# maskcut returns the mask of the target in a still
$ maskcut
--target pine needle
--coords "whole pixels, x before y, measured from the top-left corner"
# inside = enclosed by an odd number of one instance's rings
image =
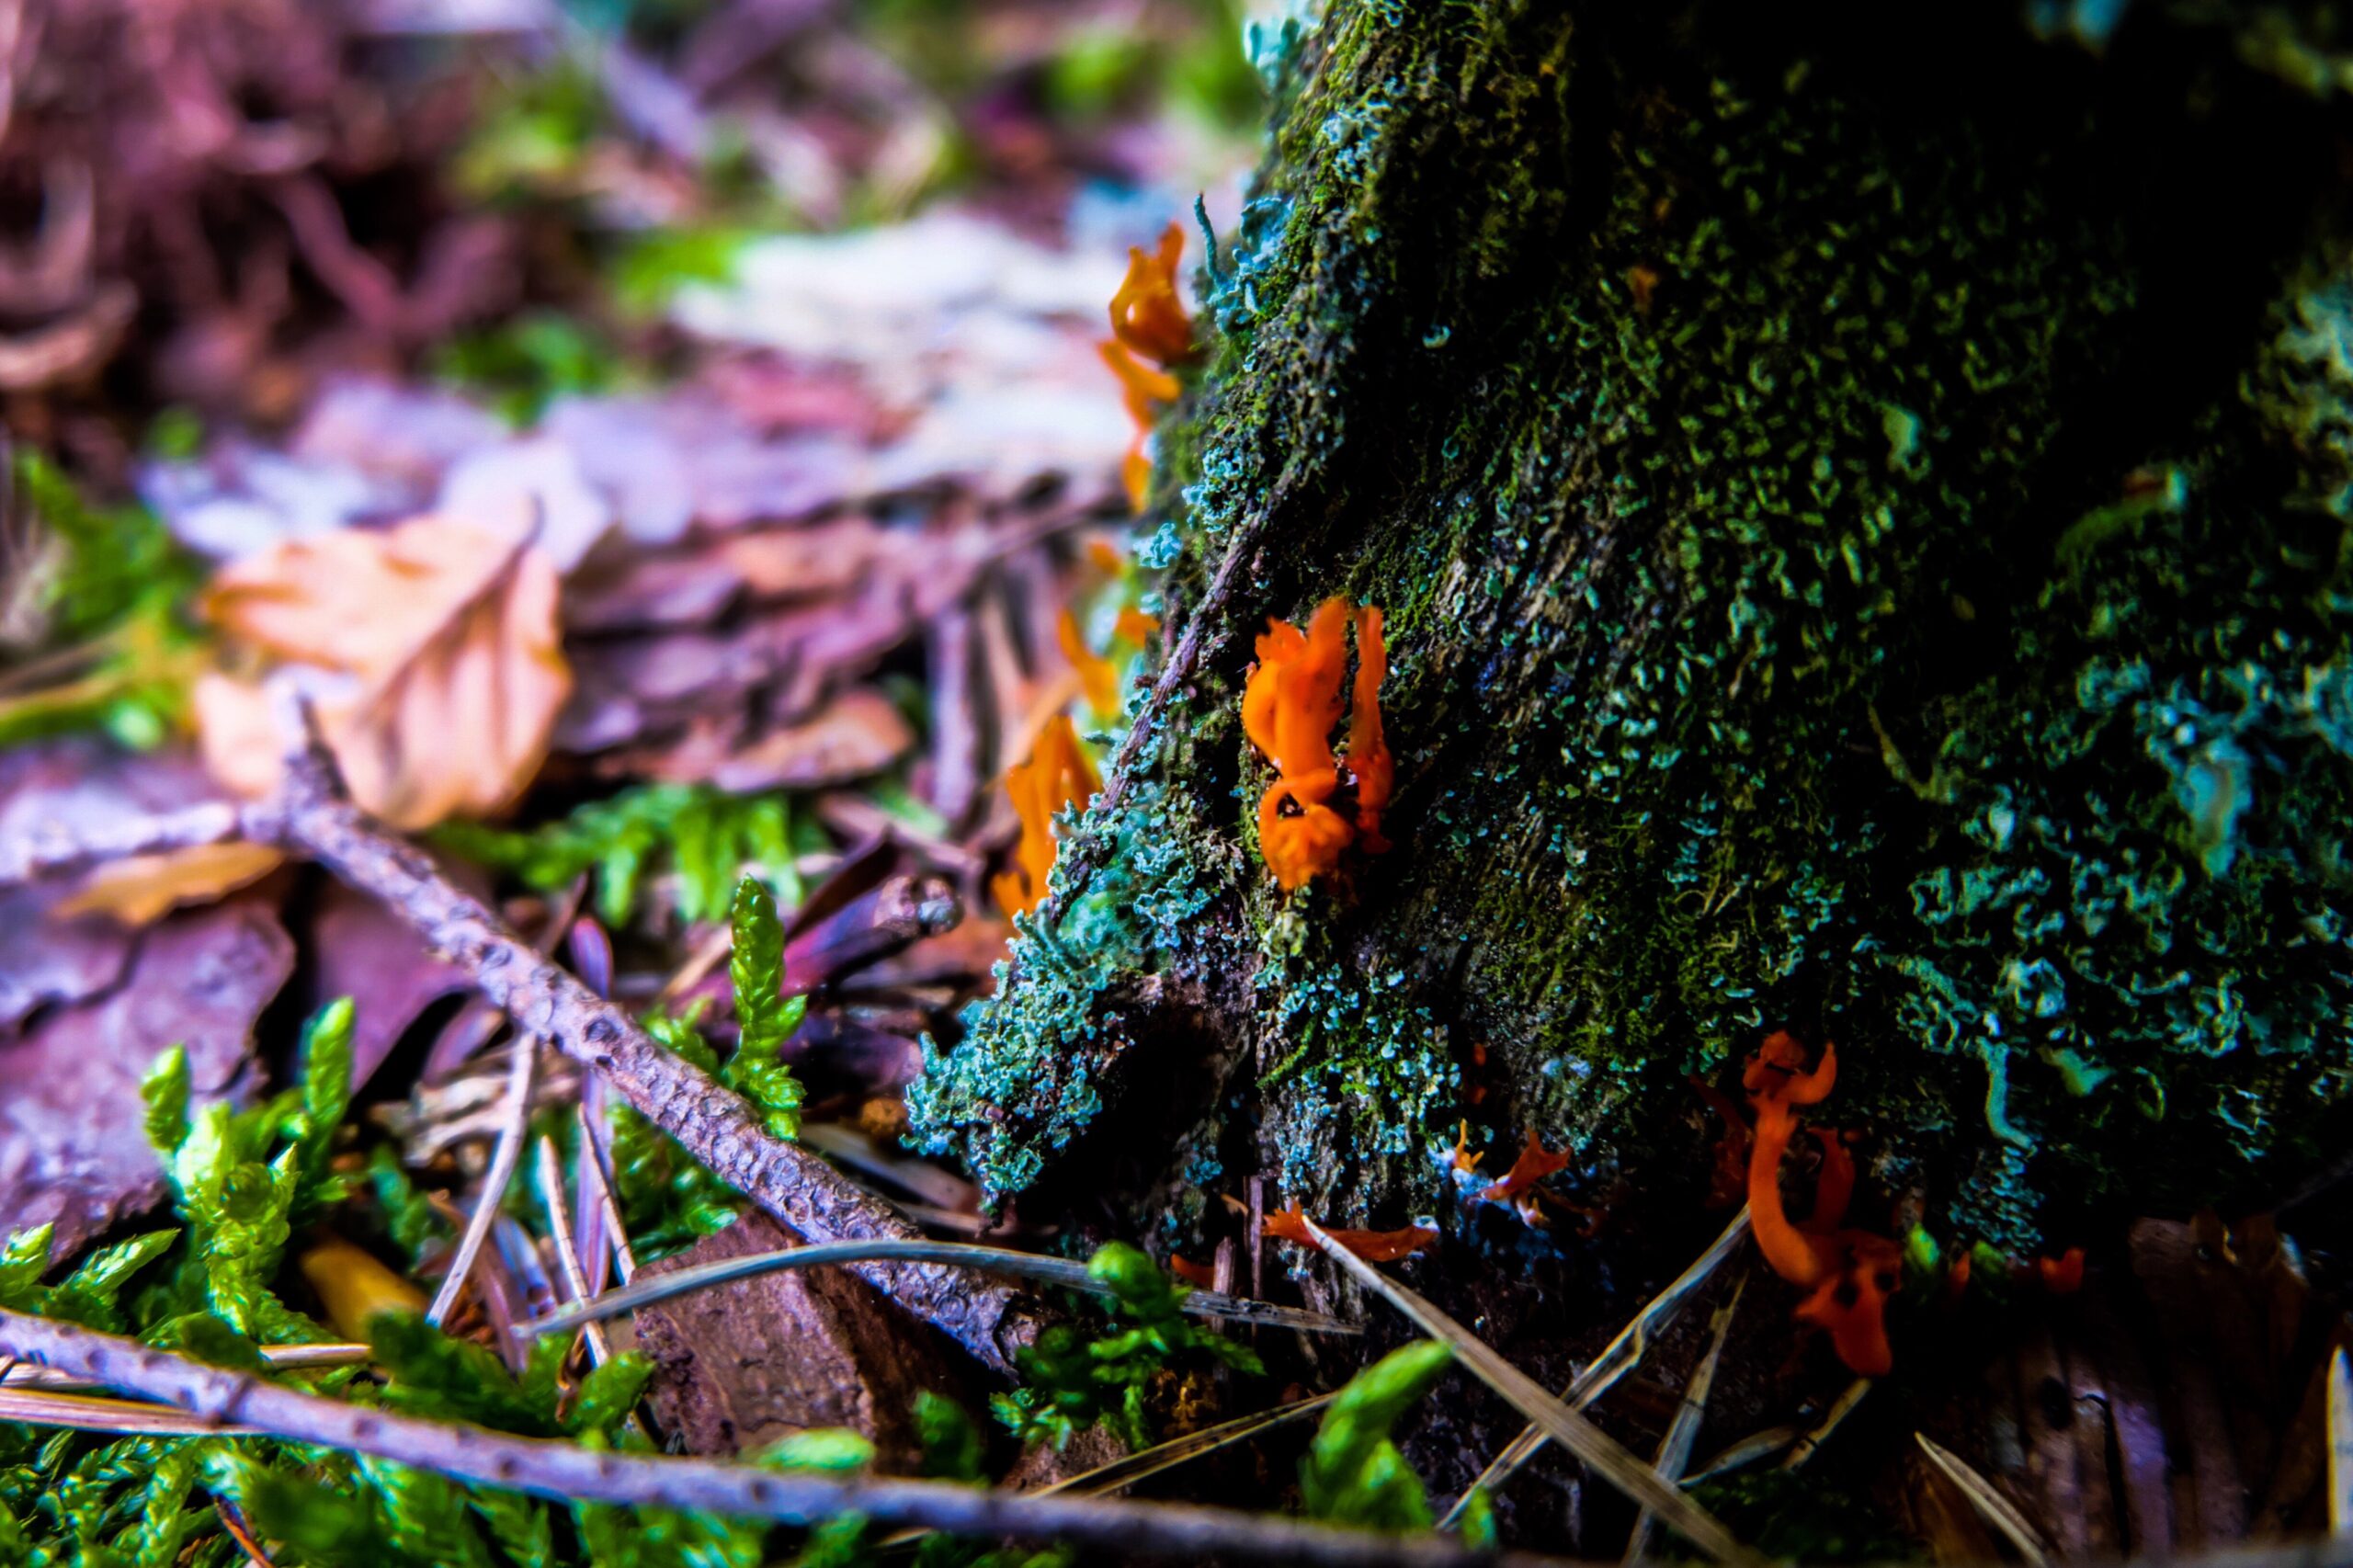
[[[1924,1434],[1915,1432],[1915,1441],[1938,1470],[1958,1488],[1978,1515],[2017,1550],[2029,1568],[2046,1568],[2050,1556],[2040,1534],[2020,1510],[1982,1474]]]
[[[2341,1346],[2333,1352],[2329,1375],[2326,1413],[2328,1526],[2332,1535],[2340,1539],[2353,1538],[2353,1367],[2349,1367],[2347,1351]]]
[[[1704,1285],[1749,1234],[1749,1214],[1745,1203],[1707,1250],[1644,1307],[1565,1388],[1561,1397],[1570,1406],[1580,1411],[1597,1399],[1645,1357],[1651,1334],[1671,1321],[1686,1301]],[[1551,1439],[1540,1426],[1530,1425],[1503,1449],[1438,1521],[1440,1529],[1457,1529],[1470,1498],[1481,1493],[1493,1496]]]
[[[1677,1486],[1425,1299],[1337,1244],[1311,1219],[1304,1225],[1328,1258],[1358,1283],[1383,1298],[1433,1338],[1447,1344],[1461,1363],[1540,1426],[1597,1475],[1650,1509],[1715,1561],[1762,1568],[1767,1560],[1741,1544],[1722,1523],[1690,1500]]]
[[[1736,1284],[1730,1297],[1711,1317],[1710,1345],[1690,1377],[1684,1394],[1657,1452],[1654,1466],[1667,1482],[1678,1482],[1688,1463],[1705,1413],[1714,1377],[1746,1282],[1745,1278]],[[1656,1537],[1656,1517],[1645,1507],[1637,1517],[1623,1561],[1630,1565],[1649,1557]]]

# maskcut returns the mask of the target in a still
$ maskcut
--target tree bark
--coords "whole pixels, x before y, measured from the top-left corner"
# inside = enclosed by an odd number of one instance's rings
[[[1159,449],[1145,562],[1161,568],[1174,651],[1155,698],[1132,704],[1123,766],[1076,835],[998,997],[932,1056],[913,1100],[918,1130],[1003,1192],[1086,1184],[1198,1239],[1233,1226],[1210,1194],[1262,1187],[1333,1223],[1385,1227],[1435,1213],[1451,1245],[1520,1246],[1510,1210],[1459,1204],[1446,1166],[1461,1119],[1497,1176],[1528,1129],[1575,1157],[1558,1187],[1658,1216],[1697,1206],[1713,1135],[1686,1073],[1728,1084],[1766,1030],[1838,1045],[1838,1084],[1819,1119],[1861,1133],[1869,1224],[2029,1251],[2114,1203],[2139,1212],[2281,1191],[2345,1123],[2353,1068],[2352,669],[2346,573],[2353,534],[2353,274],[2347,271],[2344,101],[2319,39],[2138,6],[2118,26],[2037,36],[2014,6],[1428,5],[1335,0],[1309,36],[1259,40],[1279,93],[1271,146],[1238,236],[1200,278],[1210,358]],[[1237,722],[1255,634],[1338,593],[1387,610],[1394,848],[1286,895],[1259,858],[1256,806],[1271,776]]]

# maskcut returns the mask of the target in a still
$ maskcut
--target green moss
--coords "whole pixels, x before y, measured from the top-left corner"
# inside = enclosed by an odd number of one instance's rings
[[[1461,7],[1404,20],[1344,2],[1303,51],[1267,167],[1210,302],[1221,340],[1188,424],[1166,442],[1169,516],[1152,546],[1183,606],[1237,547],[1247,574],[1184,710],[1169,717],[1151,812],[1176,814],[1193,859],[1241,847],[1245,897],[1149,960],[1256,977],[1228,1026],[1256,1051],[1262,1155],[1285,1192],[1336,1213],[1427,1207],[1438,1185],[1415,1150],[1469,1108],[1456,1062],[1487,1046],[1486,1116],[1595,1156],[1691,1167],[1685,1070],[1721,1070],[1778,1026],[1841,1043],[1837,1119],[1870,1131],[1882,1178],[1926,1191],[1931,1225],[2030,1244],[2045,1194],[2216,1197],[2267,1152],[2292,1164],[2353,1072],[2353,993],[2343,977],[2345,726],[2353,706],[2341,592],[2353,509],[2353,294],[2325,245],[2252,341],[2214,347],[2274,284],[2259,266],[2186,285],[2174,237],[2200,196],[2150,148],[2178,127],[2102,123],[2069,56],[1996,29],[1972,43],[2013,91],[1925,103],[1853,40],[1743,40],[1725,64],[1700,28],[1630,20],[1570,35],[1557,18]],[[1387,608],[1394,667],[1383,699],[1400,767],[1396,854],[1290,899],[1265,882],[1251,834],[1259,767],[1229,727],[1254,631],[1336,591]],[[1014,1103],[1138,952],[1064,926],[1060,946],[972,1035]],[[2312,106],[2248,73],[2220,101]]]

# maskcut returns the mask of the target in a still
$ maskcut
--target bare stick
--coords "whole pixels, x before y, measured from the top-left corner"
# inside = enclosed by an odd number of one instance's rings
[[[1841,1394],[1816,1426],[1802,1434],[1791,1447],[1780,1468],[1790,1471],[1802,1468],[1869,1392],[1875,1380],[1866,1377],[1854,1380]]]
[[[104,861],[219,844],[238,838],[242,831],[238,809],[231,803],[215,801],[161,814],[132,818],[98,828],[87,828],[69,833],[54,826],[37,826],[0,844],[0,889]]]
[[[1584,1410],[1640,1361],[1647,1349],[1649,1335],[1671,1320],[1685,1301],[1704,1284],[1740,1244],[1748,1233],[1748,1209],[1745,1204],[1710,1247],[1670,1284],[1657,1294],[1565,1388],[1561,1398],[1574,1409]],[[1531,1423],[1495,1458],[1439,1520],[1441,1529],[1456,1527],[1472,1494],[1483,1489],[1492,1496],[1550,1440],[1542,1427]]]
[[[303,740],[290,756],[279,793],[241,813],[246,837],[307,855],[348,885],[376,897],[422,935],[431,949],[463,971],[513,1020],[518,1033],[542,1039],[603,1076],[622,1098],[716,1175],[810,1242],[916,1238],[920,1230],[818,1156],[770,1135],[743,1099],[654,1041],[628,1016],[527,944],[489,909],[451,884],[422,852],[389,834],[349,802],[304,710],[291,716]],[[1017,1291],[950,1268],[876,1261],[858,1267],[859,1276],[996,1370],[1011,1370],[1013,1350],[1035,1336],[1040,1319]]]
[[[467,1222],[454,1257],[426,1313],[426,1321],[438,1328],[456,1305],[472,1273],[517,1166],[529,1120],[530,1096],[540,1041],[530,1036],[518,1034],[514,1041],[502,1122],[482,1195]]]
[[[472,1483],[557,1499],[698,1510],[802,1525],[856,1513],[884,1528],[922,1527],[983,1540],[1062,1540],[1114,1553],[1195,1562],[1225,1558],[1347,1568],[1541,1568],[1563,1560],[1518,1553],[1488,1554],[1431,1534],[1386,1535],[1220,1508],[989,1490],[940,1483],[791,1472],[704,1460],[596,1451],[564,1442],[511,1437],[467,1425],[424,1420],[301,1392],[70,1324],[0,1310],[0,1348],[120,1391],[166,1403],[199,1421],[381,1458]]]

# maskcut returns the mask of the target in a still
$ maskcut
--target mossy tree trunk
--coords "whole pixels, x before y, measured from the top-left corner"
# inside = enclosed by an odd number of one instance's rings
[[[1056,871],[1065,893],[1018,943],[1009,981],[917,1087],[917,1127],[1005,1191],[1111,1198],[1118,1224],[1154,1215],[1182,1251],[1236,1227],[1212,1196],[1252,1179],[1336,1222],[1389,1226],[1435,1213],[1455,1248],[1539,1251],[1507,1210],[1462,1208],[1443,1169],[1460,1119],[1506,1164],[1525,1129],[1577,1155],[1557,1186],[1643,1220],[1696,1209],[1711,1135],[1686,1073],[1724,1082],[1766,1029],[1838,1042],[1840,1079],[1823,1119],[1860,1132],[1871,1221],[2027,1249],[2116,1202],[2143,1210],[2278,1191],[2310,1173],[2353,1087],[2352,655],[2347,572],[2353,512],[2353,276],[2347,273],[2344,112],[2318,40],[2134,6],[2109,37],[2040,37],[2012,5],[1665,6],[1335,0],[1310,35],[1266,49],[1281,77],[1275,135],[1243,230],[1205,283],[1212,358],[1162,448],[1148,559],[1190,644],[1165,701],[1131,703],[1135,762]],[[1241,736],[1237,701],[1256,631],[1336,593],[1387,608],[1396,848],[1291,896],[1271,882],[1254,841],[1267,768]]]

